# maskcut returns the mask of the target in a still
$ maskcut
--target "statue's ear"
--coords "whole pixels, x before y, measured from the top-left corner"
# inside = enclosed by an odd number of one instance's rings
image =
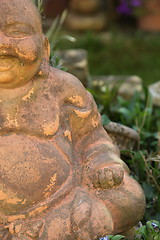
[[[43,35],[43,39],[44,51],[44,56],[47,61],[49,61],[50,53],[50,45],[48,40],[45,35]]]

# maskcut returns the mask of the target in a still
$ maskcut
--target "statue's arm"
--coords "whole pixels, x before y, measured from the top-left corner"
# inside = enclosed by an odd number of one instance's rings
[[[120,184],[123,179],[124,171],[128,174],[129,170],[125,163],[120,159],[119,155],[119,151],[110,138],[107,133],[104,129],[101,124],[101,118],[96,105],[91,94],[81,87],[79,92],[77,86],[77,92],[69,98],[72,105],[69,116],[72,135],[72,139],[75,153],[81,163],[83,167],[83,173],[84,181],[92,182],[94,187],[101,187],[105,188],[109,187],[113,187]]]

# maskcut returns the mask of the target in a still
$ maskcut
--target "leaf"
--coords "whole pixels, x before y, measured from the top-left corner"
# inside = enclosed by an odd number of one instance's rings
[[[103,126],[109,124],[111,121],[106,114],[103,114],[101,118],[102,120],[102,124]]]
[[[145,195],[148,200],[152,200],[154,196],[155,192],[155,191],[154,187],[150,184],[146,183],[148,182],[143,182],[142,185],[142,187],[145,193]]]
[[[111,240],[115,240],[126,239],[124,236],[120,235],[117,235],[113,237],[112,236]]]
[[[126,108],[125,107],[121,107],[120,109],[119,107],[119,113],[120,113],[126,116],[130,116],[131,112]]]
[[[147,227],[150,231],[154,233],[155,232],[160,232],[160,223],[159,222],[154,220],[155,221],[149,221],[146,223]]]
[[[148,234],[147,227],[145,226],[140,227],[137,231],[138,234],[141,234],[144,240],[151,240],[147,237],[149,237]]]

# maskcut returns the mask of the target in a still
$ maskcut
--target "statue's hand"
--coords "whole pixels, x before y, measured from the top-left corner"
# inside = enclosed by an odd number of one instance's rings
[[[117,164],[113,165],[112,165],[105,167],[102,168],[97,171],[95,175],[94,173],[93,179],[93,183],[94,187],[99,188],[112,188],[117,186],[120,185],[123,179],[124,175],[124,170],[122,166]]]

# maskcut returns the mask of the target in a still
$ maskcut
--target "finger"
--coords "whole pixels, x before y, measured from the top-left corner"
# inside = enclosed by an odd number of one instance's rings
[[[107,168],[104,169],[105,174],[105,178],[107,183],[110,188],[112,188],[115,184],[113,177],[113,171]]]
[[[118,170],[120,171],[115,172],[113,175],[114,180],[116,185],[118,185],[122,182],[124,175],[124,171],[122,170]]]
[[[100,186],[99,179],[98,178],[98,174],[94,174],[92,180],[93,185],[95,188],[99,188]]]
[[[102,188],[108,188],[108,184],[106,180],[106,177],[103,170],[99,170],[98,172],[98,176],[99,182]]]

